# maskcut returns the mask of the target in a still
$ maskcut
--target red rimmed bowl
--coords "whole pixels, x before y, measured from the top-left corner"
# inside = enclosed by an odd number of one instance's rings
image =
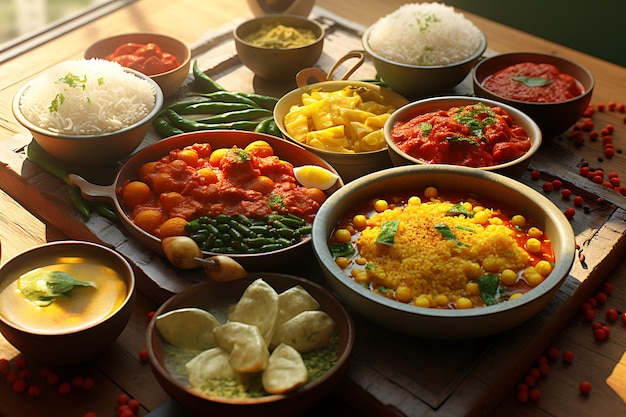
[[[122,200],[116,191],[127,181],[137,179],[140,167],[147,162],[155,161],[168,154],[170,150],[180,149],[196,143],[210,143],[213,149],[237,147],[242,149],[255,140],[263,140],[270,144],[277,156],[290,163],[295,167],[306,165],[316,165],[327,169],[336,174],[335,169],[322,159],[290,141],[265,134],[245,131],[229,130],[191,132],[169,137],[153,144],[141,150],[132,156],[122,167],[111,185],[103,186],[94,184],[75,174],[70,174],[69,178],[72,183],[80,187],[83,194],[87,199],[111,201],[123,226],[131,236],[150,249],[159,254],[163,254],[160,238],[143,230],[133,223]],[[250,271],[269,270],[277,264],[293,262],[310,251],[310,237],[306,237],[298,243],[291,246],[273,251],[253,254],[232,253],[228,255]],[[324,193],[330,195],[344,184],[340,177],[335,185]],[[205,252],[208,257],[216,253]]]

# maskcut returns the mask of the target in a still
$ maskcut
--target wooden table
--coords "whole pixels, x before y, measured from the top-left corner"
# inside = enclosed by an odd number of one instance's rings
[[[575,264],[570,276],[548,308],[529,323],[502,335],[482,341],[446,343],[408,339],[391,334],[359,319],[354,362],[344,382],[310,414],[407,416],[548,415],[564,416],[621,415],[626,411],[626,358],[626,323],[611,323],[612,333],[606,342],[595,342],[588,323],[582,320],[577,307],[607,279],[616,287],[606,306],[597,310],[599,315],[607,308],[625,309],[626,301],[625,198],[576,175],[577,165],[583,157],[593,165],[616,171],[626,181],[626,165],[622,152],[611,160],[597,161],[598,147],[588,142],[584,148],[575,148],[564,138],[551,140],[533,160],[531,166],[541,170],[546,180],[557,176],[590,199],[592,208],[599,208],[594,199],[601,196],[612,204],[588,214],[579,209],[572,223],[586,260]],[[171,34],[192,45],[206,36],[207,32],[252,15],[243,1],[214,0],[209,3],[190,0],[148,0],[136,2],[94,22],[74,30],[0,66],[0,140],[2,144],[0,175],[0,236],[3,262],[22,250],[47,241],[69,238],[109,241],[118,237],[115,229],[107,236],[94,235],[94,223],[86,224],[72,211],[63,186],[24,161],[11,147],[20,143],[18,133],[24,133],[11,115],[10,102],[21,85],[57,61],[80,58],[85,48],[97,38],[130,31],[157,31]],[[62,395],[39,377],[36,365],[33,379],[42,387],[42,395],[35,399],[13,393],[9,385],[0,381],[0,416],[81,416],[92,410],[100,416],[114,415],[117,395],[124,392],[142,403],[141,414],[170,416],[161,405],[171,403],[156,382],[147,364],[140,362],[138,353],[145,347],[144,332],[148,315],[180,282],[159,286],[143,275],[135,314],[123,334],[104,356],[77,368],[57,370],[63,381],[86,375],[96,382],[94,389]],[[500,52],[523,50],[557,53],[584,64],[596,76],[593,104],[626,101],[626,69],[468,14],[487,36],[490,50]],[[575,361],[567,367],[558,360],[552,363],[551,373],[537,384],[543,395],[539,403],[519,404],[516,400],[514,387],[548,345],[575,352]],[[316,5],[348,21],[367,26],[405,2],[397,0],[383,2],[371,0],[336,2],[321,0]],[[368,359],[388,351],[369,351],[378,347],[395,349],[393,355],[423,355],[405,370],[393,363],[386,367]],[[614,142],[617,150],[624,146],[626,135],[622,113],[606,112],[595,116],[597,125],[615,124]],[[12,359],[19,353],[0,337],[0,358]],[[594,385],[589,397],[578,394],[578,383],[586,379]],[[572,205],[553,192],[549,197],[562,208]],[[542,184],[526,175],[520,180],[540,190]],[[133,258],[132,247],[117,248]],[[294,270],[305,277],[313,270]],[[377,338],[385,339],[376,343],[366,343]],[[472,364],[464,363],[470,355]],[[147,266],[139,265],[140,273]]]

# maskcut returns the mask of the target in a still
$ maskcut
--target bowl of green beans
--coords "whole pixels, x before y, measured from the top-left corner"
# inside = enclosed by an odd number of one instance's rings
[[[233,130],[215,130],[183,133],[166,138],[137,152],[124,164],[111,185],[96,185],[75,174],[70,175],[70,183],[79,186],[86,199],[110,200],[122,224],[131,236],[157,253],[164,255],[162,239],[172,236],[189,236],[195,241],[205,257],[226,254],[250,271],[268,270],[278,264],[291,263],[312,252],[310,247],[312,222],[318,208],[325,199],[342,186],[343,182],[332,166],[320,158],[294,143],[265,133]],[[295,175],[297,167],[318,167],[338,178],[333,186],[324,190],[299,183]]]

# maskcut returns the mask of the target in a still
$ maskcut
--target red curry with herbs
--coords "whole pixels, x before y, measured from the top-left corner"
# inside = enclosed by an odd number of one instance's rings
[[[404,152],[412,157],[431,164],[448,164],[472,167],[488,167],[505,163],[523,156],[531,148],[531,141],[525,129],[515,123],[509,114],[501,106],[490,107],[482,103],[469,105],[431,112],[417,116],[406,122],[399,122],[394,125],[391,132],[394,143]]]
[[[554,65],[543,63],[524,62],[502,69],[483,81],[483,87],[504,97],[516,100],[530,102],[560,102],[568,100],[583,94],[584,89],[580,82],[570,75],[562,72]]]
[[[136,43],[126,43],[121,45],[112,53],[104,59],[116,62],[125,67],[136,70],[146,75],[150,76],[169,71],[178,67],[180,63],[176,57],[169,53],[164,51],[155,43],[142,44]]]

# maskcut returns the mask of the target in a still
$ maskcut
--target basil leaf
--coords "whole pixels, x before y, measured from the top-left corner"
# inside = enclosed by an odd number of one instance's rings
[[[477,281],[481,297],[487,306],[496,304],[502,297],[500,290],[500,280],[499,276],[492,274],[486,274],[477,279]]]
[[[458,241],[456,237],[452,231],[449,227],[449,226],[444,223],[438,223],[435,225],[435,229],[440,233],[443,238],[443,239],[448,240],[454,241],[458,246],[466,246],[466,244],[462,242]]]
[[[351,242],[347,242],[343,243],[334,243],[329,245],[329,250],[333,258],[342,257],[350,257],[356,253],[355,249]]]
[[[384,244],[389,246],[393,246],[396,232],[399,224],[399,220],[392,220],[384,222],[376,239],[376,243]]]
[[[469,218],[473,217],[473,213],[471,211],[467,210],[463,204],[459,203],[458,203],[454,205],[445,213],[449,216],[464,215],[468,218]]]
[[[476,233],[476,231],[470,227],[461,225],[457,225],[453,227],[456,229],[457,229],[472,233]]]
[[[548,85],[554,81],[539,77],[519,76],[513,76],[511,79],[514,81],[519,82],[527,86],[532,87],[540,87]]]
[[[36,269],[18,277],[18,288],[28,300],[42,307],[49,306],[57,297],[64,296],[69,296],[72,290],[76,286],[89,286],[94,287],[94,283],[77,280],[71,275],[65,272],[40,269]]]

